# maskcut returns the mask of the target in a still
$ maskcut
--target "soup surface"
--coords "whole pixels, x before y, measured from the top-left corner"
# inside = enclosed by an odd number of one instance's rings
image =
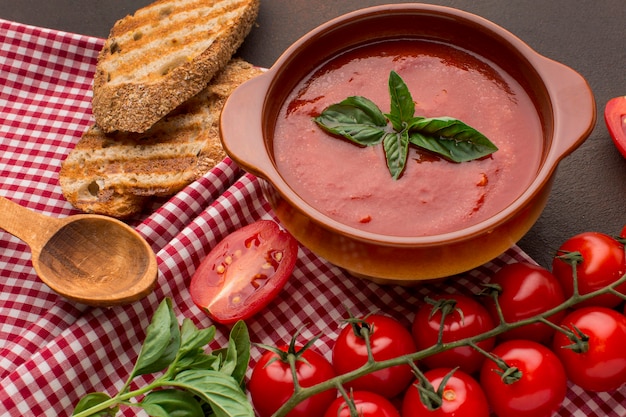
[[[458,230],[482,221],[505,208],[527,188],[539,166],[543,141],[540,122],[530,98],[514,79],[494,65],[466,52],[445,44],[416,40],[400,40],[371,44],[348,52],[326,63],[300,82],[281,110],[275,127],[274,153],[278,169],[291,187],[307,202],[328,216],[340,222],[369,232],[400,236],[429,236]],[[487,136],[499,149],[488,157],[468,162],[454,163],[411,146],[405,172],[395,181],[388,170],[382,145],[361,147],[324,131],[312,120],[326,108],[350,96],[358,95],[371,99],[385,114],[391,110],[387,79],[391,70],[396,71],[406,83],[415,103],[416,116],[433,117],[450,116],[465,122]]]

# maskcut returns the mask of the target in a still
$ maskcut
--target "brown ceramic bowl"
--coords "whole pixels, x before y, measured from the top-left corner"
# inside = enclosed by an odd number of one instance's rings
[[[265,195],[279,219],[301,244],[323,258],[355,275],[386,283],[414,284],[422,280],[446,277],[467,271],[495,258],[512,246],[531,228],[545,207],[558,163],[586,139],[595,124],[595,102],[587,82],[572,69],[538,54],[518,38],[504,29],[480,17],[451,8],[414,3],[371,7],[341,16],[318,27],[293,44],[266,73],[244,84],[235,91],[225,105],[221,120],[222,143],[228,155],[243,168],[261,179]],[[401,237],[365,232],[338,222],[319,212],[293,190],[277,169],[273,152],[274,128],[281,107],[294,87],[316,67],[343,51],[378,40],[408,38],[438,41],[471,51],[503,69],[521,85],[533,101],[543,132],[543,154],[534,178],[524,192],[504,209],[486,220],[463,229],[438,235],[415,237]]]

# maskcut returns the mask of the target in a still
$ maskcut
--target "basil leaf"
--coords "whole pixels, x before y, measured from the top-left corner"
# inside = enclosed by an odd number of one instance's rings
[[[454,162],[464,162],[474,160],[489,155],[499,149],[486,137],[480,132],[457,119],[448,117],[432,118],[422,118],[418,117],[413,119],[408,127],[409,133],[409,139],[412,144],[435,153],[445,158]]]
[[[250,340],[248,330],[244,321],[238,321],[231,330],[229,338],[229,342],[226,357],[227,362],[231,362],[230,367],[230,375],[240,384],[242,384],[249,364],[250,356]]]
[[[313,119],[317,124],[329,133],[341,136],[357,144],[365,146],[370,146],[379,143],[384,133],[384,130],[387,125],[387,121],[384,115],[373,102],[363,97],[357,96],[347,98],[338,104],[334,104],[328,107],[317,117]]]
[[[168,367],[175,359],[181,342],[180,331],[177,319],[172,307],[171,301],[168,297],[158,307],[147,330],[146,337],[140,353],[130,377],[130,380],[136,376],[160,371]]]
[[[204,412],[200,404],[192,393],[175,389],[162,389],[164,390],[152,391],[146,395],[139,405],[152,417],[204,417]]]
[[[408,132],[405,130],[399,133],[388,133],[384,136],[383,145],[388,168],[394,180],[400,177],[405,168],[408,155],[408,149],[409,141]]]
[[[364,97],[360,96],[352,96],[342,100],[339,104],[356,108],[360,110],[366,117],[371,123],[377,126],[383,127],[387,125],[387,121],[384,115],[376,105],[375,103],[368,99]]]
[[[215,325],[207,328],[199,330],[190,319],[184,317],[181,329],[181,345],[176,360],[176,367],[177,371],[188,369],[205,369],[212,368],[218,359],[213,356],[204,353],[204,346],[213,341],[216,333]]]
[[[254,412],[248,400],[246,395],[233,378],[220,372],[211,370],[190,370],[179,373],[174,380],[170,382],[171,385],[191,390],[203,400],[207,402],[217,417],[254,417]]]
[[[193,352],[202,349],[214,339],[216,332],[215,326],[211,326],[207,328],[199,330],[190,319],[184,317],[181,329],[181,343],[179,351],[179,356],[182,356],[189,352]]]
[[[391,71],[388,82],[391,101],[391,111],[387,116],[391,122],[396,131],[402,131],[405,125],[413,118],[415,111],[415,105],[409,90],[403,80],[395,71]]]
[[[111,399],[110,395],[100,392],[93,392],[95,393],[90,393],[81,398],[74,410],[72,415],[75,415],[79,413],[93,408]],[[118,411],[120,407],[117,406],[89,414],[90,416],[97,417],[107,417],[114,416]]]

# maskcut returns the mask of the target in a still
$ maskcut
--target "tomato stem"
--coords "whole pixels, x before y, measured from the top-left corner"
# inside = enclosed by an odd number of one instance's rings
[[[364,340],[367,350],[368,358],[367,363],[374,363],[375,361],[371,347],[370,336],[375,331],[374,324],[369,323],[363,319],[355,318],[351,316],[346,322],[350,323],[355,336]]]
[[[577,270],[578,264],[584,263],[584,259],[581,253],[577,251],[570,252],[568,251],[559,251],[555,257],[555,259],[558,259],[569,264],[572,269],[573,289],[573,296],[579,296],[579,290]]]
[[[424,374],[414,362],[410,362],[410,365],[418,382],[411,386],[418,390],[419,396],[422,403],[429,411],[434,411],[441,407],[443,403],[442,395],[436,391],[434,387]],[[441,385],[445,385],[443,381]]]
[[[566,334],[569,340],[572,341],[572,344],[563,346],[561,348],[573,350],[576,353],[586,353],[589,349],[589,336],[583,333],[579,328],[574,325],[572,325],[574,332],[570,331]]]
[[[462,322],[464,319],[464,314],[462,310],[456,307],[458,302],[452,298],[447,299],[443,298],[436,301],[426,296],[425,301],[433,306],[430,315],[430,319],[439,311],[441,311],[441,317],[439,330],[438,334],[437,345],[443,345],[443,335],[445,328],[445,320],[448,315],[456,311],[460,314]]]
[[[505,318],[499,301],[499,297],[502,292],[502,287],[498,284],[486,283],[484,285],[485,289],[478,295],[486,295],[492,298],[497,312],[499,323],[502,325],[506,325],[507,323]]]
[[[336,388],[344,399],[348,408],[350,412],[350,417],[359,417],[359,414],[355,404],[353,395],[352,394],[352,389],[350,393],[351,394],[348,394],[342,384],[336,384]]]

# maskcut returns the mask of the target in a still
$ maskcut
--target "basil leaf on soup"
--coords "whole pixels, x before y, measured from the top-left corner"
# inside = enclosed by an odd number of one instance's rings
[[[419,147],[435,153],[453,162],[465,162],[481,158],[494,152],[499,149],[487,138],[483,134],[459,120],[449,117],[440,117],[438,118],[415,118],[408,127],[410,133],[409,139],[412,144]]]
[[[396,131],[402,131],[408,123],[413,117],[415,112],[415,105],[411,95],[407,86],[399,75],[395,71],[391,71],[388,82],[391,101],[391,108],[390,113],[386,115]]]
[[[317,117],[313,119],[317,124],[330,133],[341,136],[357,144],[364,146],[370,146],[380,143],[385,132],[387,121],[384,115],[372,101],[363,97],[358,96],[354,96],[346,99],[337,104],[332,105],[327,108]]]
[[[314,120],[319,126],[329,133],[340,136],[362,146],[378,145],[382,140],[388,169],[394,180],[400,178],[405,168],[410,144],[434,153],[452,162],[465,162],[481,158],[499,150],[496,146],[480,132],[461,121],[450,117],[440,117],[430,118],[414,116],[415,105],[407,85],[396,71],[391,71],[388,82],[391,106],[389,114],[385,114],[370,100],[361,96],[352,96],[336,104],[330,105]]]
[[[384,150],[388,167],[393,179],[398,179],[404,170],[408,156],[409,137],[408,132],[405,130],[399,133],[395,132],[385,134],[383,141]]]

